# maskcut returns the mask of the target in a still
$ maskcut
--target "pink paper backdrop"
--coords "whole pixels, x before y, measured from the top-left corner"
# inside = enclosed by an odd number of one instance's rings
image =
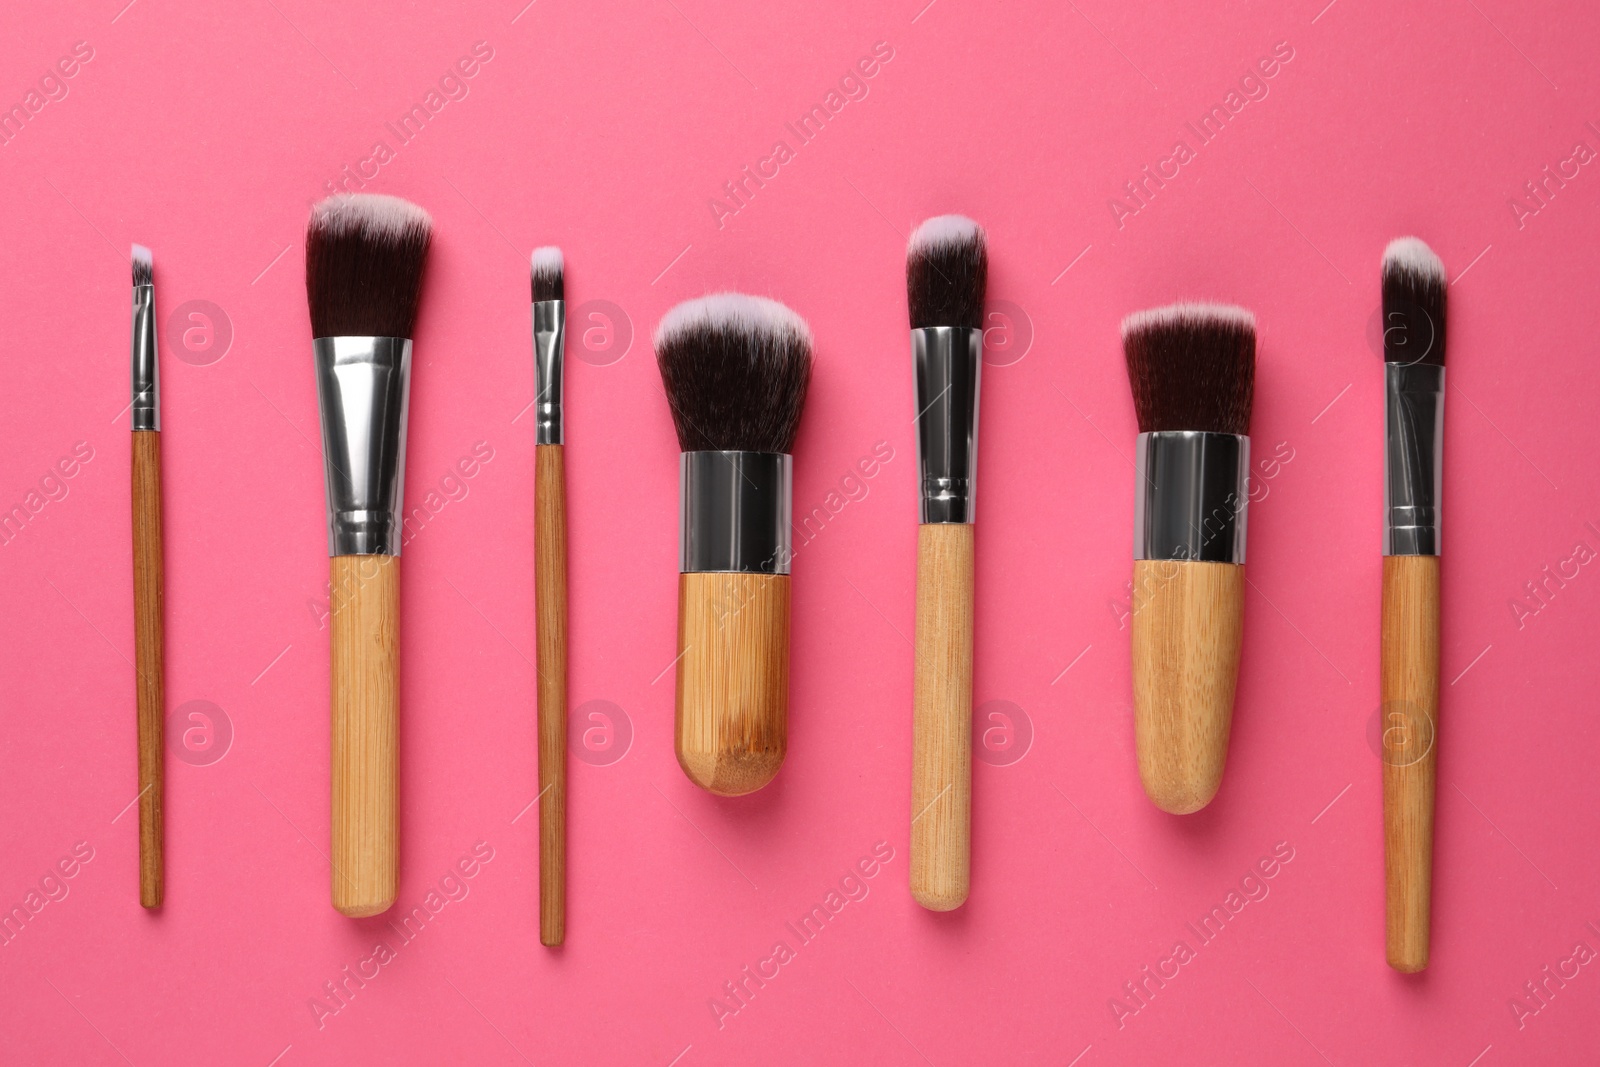
[[[5,394],[0,506],[24,509],[0,543],[0,905],[23,908],[0,945],[6,1064],[626,1063],[1483,1064],[1576,1062],[1600,1040],[1600,883],[1594,777],[1600,533],[1594,357],[1600,20],[1582,3],[1320,1],[1214,5],[928,3],[483,0],[449,6],[97,0],[9,9],[0,38],[0,103],[16,102],[0,152]],[[324,503],[302,271],[305,209],[338,181],[413,198],[433,211],[437,235],[416,350],[406,498],[431,510],[404,551],[403,908],[431,916],[417,933],[329,908]],[[721,287],[775,295],[810,319],[819,357],[796,460],[796,512],[822,509],[796,555],[791,753],[775,785],[742,801],[710,798],[688,784],[671,755],[676,449],[648,338],[670,304]],[[1246,644],[1228,778],[1204,814],[1173,819],[1144,800],[1133,765],[1126,623],[1134,425],[1116,331],[1125,312],[1197,295],[1246,304],[1261,322],[1254,448],[1267,496],[1251,509]],[[989,733],[975,769],[973,896],[957,914],[925,914],[906,893],[915,467],[903,289],[903,238],[921,217],[950,210],[982,219],[992,240],[990,361],[984,382],[976,697]],[[1386,240],[1408,232],[1430,241],[1453,277],[1441,747],[1433,968],[1407,980],[1383,965],[1377,697],[1381,414],[1377,265]],[[573,736],[569,944],[556,953],[537,945],[531,450],[527,251],[562,244],[568,260]],[[155,249],[163,348],[169,699],[167,904],[155,915],[137,907],[126,351],[129,243]],[[1231,901],[1238,913],[1208,942],[1187,925]],[[838,908],[811,941],[789,927],[816,905]],[[1196,132],[1213,105],[1228,119],[1219,134]],[[807,140],[797,123],[816,107],[827,119]]]

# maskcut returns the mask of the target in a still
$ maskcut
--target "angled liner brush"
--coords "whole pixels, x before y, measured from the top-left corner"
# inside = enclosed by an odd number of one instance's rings
[[[717,795],[748,794],[773,780],[786,754],[789,680],[792,455],[813,364],[811,333],[802,318],[775,300],[724,292],[677,305],[661,320],[653,343],[680,446],[680,562],[675,742],[679,763],[692,782]]]
[[[1177,814],[1196,812],[1215,797],[1225,766],[1241,650],[1249,459],[1249,427],[1254,387],[1255,327],[1253,316],[1242,308],[1209,304],[1180,304],[1130,315],[1122,324],[1122,337],[1140,433],[1137,438],[1131,651],[1136,743],[1141,780],[1148,796],[1162,810]]]
[[[1441,260],[1419,239],[1405,236],[1390,243],[1384,253],[1381,277],[1386,385],[1385,426],[1386,456],[1381,628],[1381,696],[1386,889],[1386,957],[1391,968],[1412,974],[1428,965],[1439,691],[1440,519],[1445,371],[1446,274]]]
[[[564,261],[559,247],[541,247],[531,254],[532,314],[536,386],[535,567],[538,769],[540,808],[540,939],[545,946],[562,945],[565,934],[567,742],[567,545],[564,457]]]
[[[971,219],[951,214],[926,220],[910,237],[907,252],[907,286],[915,396],[919,478],[918,564],[914,680],[910,885],[913,898],[925,908],[944,912],[964,904],[970,888],[971,750],[975,576],[974,514],[983,312],[988,264],[985,232]]]
[[[404,464],[413,334],[432,225],[429,215],[414,204],[389,196],[361,194],[335,196],[313,207],[307,234],[307,281],[325,469],[332,593],[331,663],[332,904],[351,917],[375,915],[389,908],[396,898],[398,870],[399,555],[401,550]]]
[[[139,807],[140,903],[145,908],[159,908],[164,898],[163,840],[164,759],[163,750],[164,687],[164,602],[159,377],[155,316],[152,255],[149,249],[135,244],[132,249],[131,419],[132,427],[132,516]]]

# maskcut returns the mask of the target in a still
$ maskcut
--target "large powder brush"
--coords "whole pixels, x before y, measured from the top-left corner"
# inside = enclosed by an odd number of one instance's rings
[[[333,907],[352,918],[379,914],[395,903],[398,881],[399,559],[402,535],[404,461],[412,345],[432,222],[420,207],[392,196],[362,195],[333,197],[314,206],[308,227],[306,275],[323,443],[331,565],[331,888]]]
[[[729,796],[747,794],[771,782],[786,756],[789,684],[792,451],[814,362],[811,335],[804,321],[786,306],[767,299],[726,292],[680,304],[664,316],[654,339],[658,365],[680,445],[680,563],[675,738],[679,762],[689,779],[712,793]]]

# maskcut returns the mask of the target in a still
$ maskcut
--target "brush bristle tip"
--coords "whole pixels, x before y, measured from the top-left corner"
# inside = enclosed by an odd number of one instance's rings
[[[1422,278],[1443,281],[1445,277],[1445,268],[1439,256],[1422,239],[1412,236],[1393,239],[1386,247],[1383,256],[1383,271],[1408,271]]]
[[[564,299],[564,258],[561,249],[556,246],[543,246],[534,250],[530,257],[533,301],[551,301]]]
[[[1207,303],[1180,303],[1130,314],[1122,323],[1122,339],[1140,432],[1191,431],[1248,435],[1253,398],[1256,335],[1255,316],[1239,306]]]
[[[802,317],[776,300],[736,293],[719,293],[678,304],[664,316],[654,335],[655,354],[682,450],[741,451],[787,453],[792,450],[809,383],[813,358],[811,331]]]
[[[986,236],[981,226],[970,218],[958,215],[944,215],[925,220],[913,233],[907,245],[907,290],[910,325],[914,329],[934,327],[978,328],[982,326],[984,302],[986,298],[988,258]]]

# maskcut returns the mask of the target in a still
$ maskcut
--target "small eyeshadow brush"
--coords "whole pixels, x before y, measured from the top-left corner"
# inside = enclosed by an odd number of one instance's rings
[[[139,813],[140,901],[144,908],[160,907],[164,897],[164,764],[163,741],[164,697],[164,566],[163,561],[159,367],[155,317],[152,255],[148,247],[132,246],[133,309],[131,347],[132,508]]]

